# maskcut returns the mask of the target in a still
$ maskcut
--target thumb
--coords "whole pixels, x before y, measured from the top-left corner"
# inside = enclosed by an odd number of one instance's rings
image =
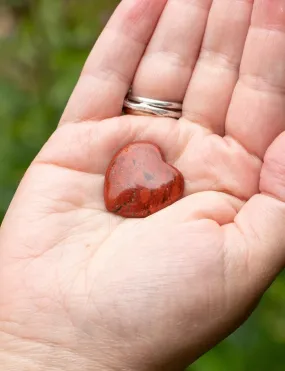
[[[285,266],[285,132],[277,138],[269,148],[265,156],[260,179],[260,194],[256,195],[249,200],[240,211],[235,218],[234,225],[228,226],[228,228],[234,228],[237,235],[242,238],[246,259],[247,269],[250,273],[251,278],[259,284],[261,289],[265,289]]]

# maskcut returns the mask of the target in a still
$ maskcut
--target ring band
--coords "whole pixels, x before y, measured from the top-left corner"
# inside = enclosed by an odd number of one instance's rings
[[[133,115],[137,111],[143,114],[141,115],[146,114],[154,116],[167,117],[179,119],[182,115],[182,111],[173,111],[153,106],[143,103],[139,103],[131,102],[130,100],[126,99],[125,98],[124,104],[124,108],[133,111]],[[126,110],[125,111],[127,114]]]
[[[162,101],[143,97],[135,96],[130,93],[124,101],[123,112],[136,115],[148,115],[155,116],[172,118],[179,119],[182,115],[182,104],[180,103],[166,101]]]
[[[182,104],[180,103],[166,101],[162,101],[153,99],[136,96],[129,94],[128,97],[129,100],[136,103],[144,103],[150,105],[154,107],[181,111],[182,109]]]
[[[124,109],[124,113],[127,114],[141,116],[156,116],[152,113],[149,113],[141,111],[142,110],[133,109],[125,107]]]

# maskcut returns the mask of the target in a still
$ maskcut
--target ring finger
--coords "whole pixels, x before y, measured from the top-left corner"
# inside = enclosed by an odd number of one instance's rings
[[[161,100],[179,102],[183,101],[200,49],[205,29],[212,0],[194,0],[190,1],[180,0],[169,0],[165,8],[158,25],[138,68],[133,84],[132,91],[134,95],[146,97]]]

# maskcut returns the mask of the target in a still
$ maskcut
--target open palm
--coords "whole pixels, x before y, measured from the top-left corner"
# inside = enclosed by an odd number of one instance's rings
[[[285,137],[282,133],[285,127],[285,0],[249,0],[123,0],[100,37],[87,62],[58,128],[28,170],[10,207],[0,232],[0,340],[10,354],[18,350],[29,366],[47,364],[47,369],[122,370],[181,370],[241,324],[285,264]],[[160,146],[168,162],[178,168],[186,178],[184,199],[145,219],[125,219],[107,212],[103,200],[104,174],[113,155],[126,144],[138,140],[148,140]],[[123,100],[132,82],[134,94],[163,100],[184,101],[183,116],[180,120],[137,116],[121,116]]]

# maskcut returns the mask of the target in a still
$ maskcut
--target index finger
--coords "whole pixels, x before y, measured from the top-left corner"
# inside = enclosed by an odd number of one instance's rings
[[[161,13],[167,1],[168,0],[122,0],[100,36],[91,53],[88,58],[78,82],[61,119],[61,123],[68,122],[79,122],[89,120],[100,120],[120,115],[122,110],[123,101],[128,91],[139,63],[150,38],[155,28]]]

